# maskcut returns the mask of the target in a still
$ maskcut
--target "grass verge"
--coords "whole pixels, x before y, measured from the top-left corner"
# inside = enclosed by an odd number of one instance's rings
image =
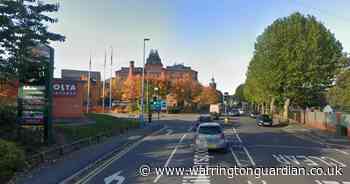
[[[67,138],[71,141],[72,141],[84,138],[95,136],[102,133],[110,133],[112,134],[120,132],[121,129],[130,128],[135,128],[139,126],[139,122],[137,120],[133,120],[121,118],[114,117],[109,115],[101,114],[96,114],[92,113],[87,115],[89,118],[95,120],[96,123],[87,124],[83,125],[73,125],[61,124],[57,124],[54,126],[55,130],[63,134],[63,135],[67,140]]]

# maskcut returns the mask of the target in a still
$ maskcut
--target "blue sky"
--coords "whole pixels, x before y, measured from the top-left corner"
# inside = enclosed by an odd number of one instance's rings
[[[345,51],[350,52],[350,36],[349,31],[350,15],[349,11],[350,1],[346,0],[250,0],[118,0],[58,0],[61,5],[60,11],[54,15],[59,19],[58,23],[50,26],[51,31],[58,32],[66,36],[66,42],[53,44],[56,53],[55,57],[55,76],[59,78],[61,69],[88,69],[89,52],[93,59],[93,69],[103,71],[104,50],[113,45],[115,56],[113,70],[126,66],[130,60],[135,60],[138,66],[142,66],[143,37],[152,38],[147,47],[158,49],[164,65],[171,65],[175,63],[183,63],[190,66],[199,72],[199,79],[202,84],[207,85],[211,77],[214,76],[220,90],[232,93],[239,84],[244,82],[246,70],[254,50],[254,43],[257,36],[263,32],[264,28],[273,22],[276,18],[287,16],[296,11],[306,14],[314,15],[329,28],[342,43]],[[49,0],[51,2],[56,2],[57,0]]]

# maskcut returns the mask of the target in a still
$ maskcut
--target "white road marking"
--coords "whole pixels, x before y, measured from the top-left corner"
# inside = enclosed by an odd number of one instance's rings
[[[240,137],[236,129],[234,128],[232,128],[235,135],[237,139],[240,143],[244,143],[243,142]]]
[[[333,149],[336,151],[343,154],[348,155],[349,155],[349,153],[345,151],[338,149]]]
[[[165,130],[167,131],[166,135],[169,135],[173,133],[174,132],[170,129]]]
[[[122,171],[118,171],[118,172],[110,176],[105,178],[104,180],[105,184],[110,184],[115,181],[117,181],[117,183],[115,184],[121,184],[125,181],[125,177],[120,175]]]
[[[157,134],[167,128],[165,127],[164,127],[161,129],[156,131],[140,140],[134,143],[130,146],[126,148],[117,154],[118,155],[113,156],[92,171],[76,182],[76,184],[83,184],[88,182],[94,177],[101,172],[115,161],[121,158],[121,157],[140,144],[147,138],[149,137]],[[95,165],[95,163],[93,163],[89,165],[81,170],[78,171],[78,172],[62,181],[60,184],[64,184],[68,182],[78,175],[92,167],[92,165]]]
[[[261,180],[261,184],[266,184],[268,183],[264,180]],[[253,182],[249,180],[248,181],[247,180],[248,184],[253,184]]]
[[[231,154],[232,154],[236,162],[239,167],[242,167],[242,165],[239,160],[235,153],[234,152],[231,146],[230,148]]]
[[[256,165],[252,157],[249,152],[245,146],[243,146],[243,149],[248,157],[252,165],[255,166]]]
[[[187,132],[186,135],[185,133],[177,144],[174,149],[170,155],[168,159],[164,165],[164,168],[168,167],[169,164],[171,160],[175,154],[178,148],[178,145],[181,144],[184,139],[187,135]],[[156,175],[158,176],[154,179],[153,183],[157,183],[160,178],[162,175]]]

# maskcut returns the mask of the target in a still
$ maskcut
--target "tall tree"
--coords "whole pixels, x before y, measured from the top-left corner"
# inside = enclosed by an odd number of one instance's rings
[[[254,56],[248,68],[246,85],[247,85],[246,93],[249,99],[262,102],[270,101],[275,98],[279,103],[284,102],[285,108],[284,112],[288,112],[288,106],[290,104],[304,108],[308,106],[316,106],[320,105],[318,98],[328,88],[334,83],[335,77],[342,65],[339,58],[342,56],[342,45],[326,27],[313,16],[305,16],[299,13],[295,13],[287,17],[278,19],[265,29],[263,33],[258,37],[255,46]]]
[[[334,87],[330,88],[327,94],[327,98],[330,104],[334,107],[338,109],[343,110],[345,109],[350,110],[350,85],[350,70],[346,70],[340,74],[339,75],[337,78],[336,84]]]
[[[50,13],[57,12],[59,7],[58,4],[43,3],[42,1],[32,0],[2,0],[0,3],[0,71],[2,80],[8,80],[12,78],[19,79],[20,82],[25,82],[25,79],[36,79],[40,78],[40,73],[43,68],[46,59],[37,55],[33,52],[33,48],[40,46],[42,44],[48,44],[52,41],[64,41],[65,37],[59,34],[53,33],[48,31],[48,24],[57,22],[57,19],[51,17],[47,14]]]
[[[244,86],[245,86],[244,84],[240,84],[236,89],[235,92],[234,96],[235,96],[237,100],[241,101],[245,101],[244,90]]]

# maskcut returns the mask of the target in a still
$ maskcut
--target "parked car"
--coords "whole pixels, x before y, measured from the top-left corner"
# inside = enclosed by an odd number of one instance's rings
[[[251,118],[255,118],[260,114],[258,112],[253,111],[249,113],[249,115]]]
[[[240,115],[244,115],[245,113],[243,109],[238,109]]]
[[[271,119],[269,115],[264,114],[264,115],[257,116],[256,121],[258,126],[263,126],[267,125],[268,126],[272,126],[273,124],[272,117]]]
[[[228,145],[228,144],[225,138],[224,132],[220,124],[218,123],[212,122],[210,123],[203,123],[199,125],[195,134],[194,139],[194,145],[197,147],[205,148],[210,149],[217,149],[226,150]]]

